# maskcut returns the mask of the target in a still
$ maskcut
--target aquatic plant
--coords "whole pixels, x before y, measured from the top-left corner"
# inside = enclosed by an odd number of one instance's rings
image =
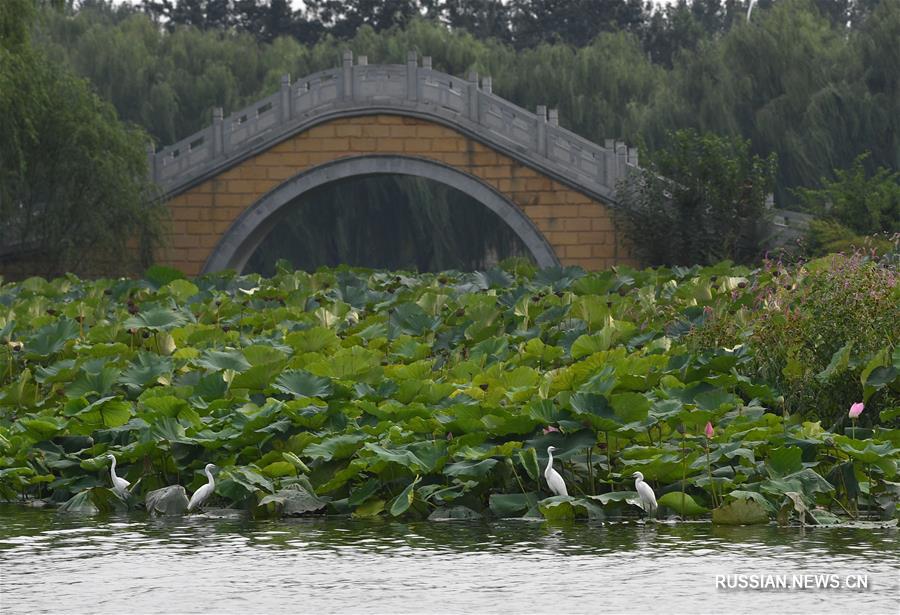
[[[790,396],[756,372],[756,349],[749,341],[728,347],[696,344],[705,323],[759,308],[756,298],[775,280],[771,272],[723,265],[710,267],[586,273],[578,268],[499,268],[484,272],[420,274],[338,268],[306,273],[281,266],[272,278],[222,273],[187,280],[156,269],[144,280],[30,279],[0,286],[0,491],[3,498],[41,498],[70,510],[120,510],[140,502],[156,512],[184,512],[187,496],[208,482],[203,470],[208,462],[220,467],[208,505],[244,508],[256,515],[337,514],[443,518],[541,516],[552,519],[623,514],[639,497],[628,488],[636,471],[657,491],[660,514],[701,515],[717,507],[775,517],[784,503],[798,497],[811,517],[823,522],[858,513],[857,500],[882,518],[896,516],[900,433],[893,426],[900,408],[884,405],[899,388],[900,353],[887,343],[858,385],[878,392],[869,396],[871,426],[845,436],[797,413],[783,414],[779,396]],[[550,497],[542,477],[550,446],[569,495]],[[134,484],[131,498],[119,498],[108,489],[108,453],[116,456],[120,476]]]

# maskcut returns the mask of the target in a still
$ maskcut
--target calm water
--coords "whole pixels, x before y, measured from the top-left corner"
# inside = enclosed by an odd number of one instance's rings
[[[576,524],[557,526],[534,522],[440,523],[358,522],[344,519],[255,522],[234,518],[80,517],[0,506],[0,609],[3,613],[342,612],[692,612],[897,613],[900,596],[900,540],[896,529],[723,528],[702,524]],[[716,589],[715,574],[804,574],[839,574],[841,589],[752,590]],[[844,587],[846,575],[868,575],[868,591]]]

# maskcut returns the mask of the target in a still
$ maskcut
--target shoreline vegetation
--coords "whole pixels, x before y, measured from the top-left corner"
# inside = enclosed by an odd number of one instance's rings
[[[597,520],[640,512],[632,474],[641,472],[659,500],[659,517],[706,518],[721,524],[788,522],[831,524],[860,519],[897,522],[900,416],[900,291],[895,260],[856,253],[791,264],[767,260],[758,268],[731,265],[586,272],[575,267],[539,270],[519,259],[484,272],[423,274],[338,268],[306,273],[280,263],[274,276],[214,274],[188,280],[175,270],[154,266],[141,280],[81,280],[73,276],[0,284],[0,498],[8,501],[39,500],[73,512],[108,512],[147,506],[151,512],[181,514],[178,496],[206,484],[205,464],[217,465],[211,505],[244,510],[258,517],[318,514],[417,519],[526,518]],[[567,484],[569,496],[552,496],[543,478],[548,446],[555,446],[555,467]],[[116,456],[118,475],[132,484],[124,498],[111,489],[108,454]]]

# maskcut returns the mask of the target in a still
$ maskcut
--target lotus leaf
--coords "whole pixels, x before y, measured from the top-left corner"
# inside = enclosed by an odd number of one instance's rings
[[[658,505],[668,507],[672,509],[682,516],[698,516],[709,511],[697,503],[691,495],[678,492],[669,492],[658,498]]]

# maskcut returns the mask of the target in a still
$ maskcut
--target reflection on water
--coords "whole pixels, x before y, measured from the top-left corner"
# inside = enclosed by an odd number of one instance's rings
[[[111,613],[365,611],[369,612],[490,611],[518,612],[619,611],[785,612],[838,613],[896,612],[900,591],[900,560],[897,529],[811,529],[764,527],[717,528],[706,524],[663,524],[553,525],[532,522],[450,523],[409,523],[312,519],[257,522],[235,518],[82,517],[0,506],[0,611],[5,613],[64,612]],[[773,591],[716,589],[716,574],[836,574],[841,576],[868,574],[869,590],[840,589]]]

